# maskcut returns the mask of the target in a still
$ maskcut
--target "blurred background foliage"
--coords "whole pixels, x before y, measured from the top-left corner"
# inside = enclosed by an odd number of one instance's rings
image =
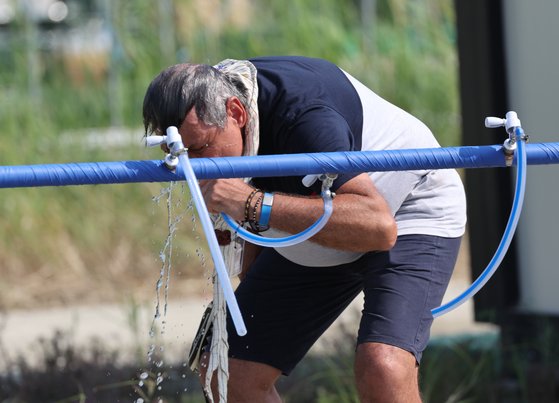
[[[329,59],[373,88],[380,95],[419,117],[432,129],[443,146],[459,145],[458,73],[453,1],[447,0],[292,0],[288,2],[274,0],[69,0],[0,0],[0,156],[2,165],[36,164],[161,158],[160,151],[144,149],[141,110],[144,92],[151,79],[162,69],[177,62],[215,63],[224,58],[243,58],[276,54],[304,55]],[[120,185],[18,189],[2,189],[0,208],[0,264],[4,278],[0,285],[0,308],[55,305],[76,301],[118,300],[131,293],[151,300],[160,265],[157,257],[168,231],[165,204],[151,201],[167,184]],[[205,243],[188,219],[186,225],[176,233],[176,266],[181,268],[175,293],[188,292],[188,280],[201,274],[198,260],[188,256]],[[177,206],[184,202],[185,192],[175,195]]]

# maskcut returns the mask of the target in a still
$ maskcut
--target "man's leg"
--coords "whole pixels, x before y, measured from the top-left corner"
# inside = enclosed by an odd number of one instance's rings
[[[359,332],[355,364],[356,383],[362,402],[421,402],[418,387],[418,364],[429,339],[430,328],[433,320],[431,310],[440,304],[452,273],[460,244],[460,238],[446,238],[424,235],[407,235],[399,237],[397,243],[390,251],[376,255],[376,261],[372,260],[364,282],[364,307]]]
[[[275,387],[275,383],[281,374],[281,371],[265,364],[235,359],[229,359],[229,365],[230,375],[228,385],[228,403],[271,403],[282,402]]]
[[[400,348],[385,344],[372,342],[360,344],[357,349],[354,369],[359,397],[362,403],[382,402],[405,403],[415,403],[421,402],[418,384],[418,367],[414,355]]]

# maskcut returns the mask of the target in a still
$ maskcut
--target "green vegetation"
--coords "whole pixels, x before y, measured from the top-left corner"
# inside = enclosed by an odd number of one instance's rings
[[[251,2],[247,0],[223,1],[175,0],[170,10],[149,0],[86,2],[91,6],[69,20],[66,35],[70,36],[96,18],[103,17],[105,26],[112,27],[112,47],[104,50],[84,42],[77,51],[48,45],[49,31],[40,31],[21,15],[5,31],[7,40],[0,49],[0,152],[2,165],[56,163],[160,158],[160,152],[142,148],[141,108],[145,87],[161,69],[175,62],[188,61],[214,63],[224,58],[238,58],[274,54],[296,54],[327,58],[373,87],[378,93],[423,119],[433,130],[443,145],[459,145],[457,74],[453,5],[447,0],[406,2],[399,0],[378,0],[376,10],[365,12],[360,9],[368,1],[294,0],[287,3],[269,0]],[[164,215],[153,204],[151,197],[159,193],[162,184],[123,185],[2,190],[0,257],[5,275],[0,291],[0,306],[8,307],[58,303],[73,300],[72,289],[83,298],[99,298],[100,289],[114,288],[116,292],[103,296],[110,299],[127,289],[152,280],[157,252],[167,232]],[[102,129],[111,126],[135,131],[135,137],[125,146],[90,146],[86,138],[90,128]],[[199,274],[197,262],[190,262],[186,277]],[[187,244],[193,233],[188,228],[182,232]],[[80,279],[86,279],[89,286],[77,287]],[[27,297],[14,297],[14,288]],[[38,280],[40,287],[24,289]],[[52,284],[64,285],[59,294]]]

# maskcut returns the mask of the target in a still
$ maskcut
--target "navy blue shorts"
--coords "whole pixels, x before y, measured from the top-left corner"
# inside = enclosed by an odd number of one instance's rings
[[[433,318],[430,310],[439,306],[450,279],[456,261],[461,239],[422,235],[405,235],[399,237],[395,246],[388,252],[368,253],[353,263],[332,267],[304,267],[289,261],[270,248],[264,249],[250,269],[246,277],[238,286],[236,294],[248,331],[247,335],[241,337],[237,335],[229,317],[228,322],[230,357],[267,364],[289,374],[316,341],[361,291],[364,291],[364,305],[356,343],[378,342],[399,347],[413,354],[418,363],[427,344]]]

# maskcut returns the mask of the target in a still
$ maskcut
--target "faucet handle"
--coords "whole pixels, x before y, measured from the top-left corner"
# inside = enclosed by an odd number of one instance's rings
[[[506,118],[504,119],[496,117],[486,117],[485,122],[485,126],[488,128],[495,128],[504,126],[507,132],[511,132],[515,127],[521,127],[521,123],[518,117],[516,112],[510,111],[506,113]]]
[[[506,119],[504,119],[496,117],[486,117],[485,122],[485,127],[488,128],[496,128],[500,127],[505,126],[506,122]]]
[[[165,143],[167,138],[167,136],[154,135],[150,135],[145,137],[145,142],[146,146],[151,147],[159,146],[160,145]]]

